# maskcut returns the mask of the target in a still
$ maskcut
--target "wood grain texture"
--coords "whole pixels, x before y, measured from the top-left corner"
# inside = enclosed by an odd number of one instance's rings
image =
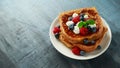
[[[0,0],[0,68],[26,68],[120,68],[120,46],[119,42],[120,38],[119,39],[120,31],[120,16],[120,8],[119,3],[120,5],[120,0],[72,0]],[[91,7],[94,6],[98,9],[100,15],[104,18],[105,18],[108,23],[109,24],[112,31],[113,38],[110,46],[108,50],[102,55],[94,59],[85,61],[79,61],[68,58],[64,56],[57,52],[53,46],[51,44],[49,37],[49,29],[52,22],[57,15],[61,12],[68,10],[84,7]]]

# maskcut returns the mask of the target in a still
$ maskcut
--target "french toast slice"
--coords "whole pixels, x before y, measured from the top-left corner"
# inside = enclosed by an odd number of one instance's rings
[[[90,52],[96,49],[97,47],[100,43],[108,29],[106,29],[108,28],[104,26],[100,16],[99,15],[95,7],[90,7],[92,8],[83,8],[74,10],[66,11],[60,14],[59,17],[60,30],[61,30],[59,39],[62,43],[66,44],[64,45],[70,48],[72,48],[76,46],[80,48],[82,50],[87,51],[85,52]],[[94,33],[88,34],[84,36],[79,34],[75,34],[73,31],[69,30],[67,25],[66,24],[67,20],[68,22],[68,17],[72,16],[74,14],[72,13],[77,13],[79,15],[82,13],[89,15],[89,18],[94,20],[95,22],[97,31]],[[85,45],[83,41],[86,37],[88,40],[95,40],[95,44]]]
[[[102,34],[103,30],[103,28],[106,26],[103,26],[103,23],[100,16],[99,15],[96,9],[97,8],[91,7],[93,8],[84,8],[73,10],[68,11],[64,12],[59,15],[59,20],[61,32],[62,33],[64,37],[66,37],[67,40],[72,43],[81,43],[79,42],[83,43],[82,40],[83,42],[84,38],[88,38],[90,40],[97,40],[98,39],[102,36],[103,32]],[[77,34],[73,33],[73,31],[69,30],[67,25],[66,24],[67,21],[69,16],[72,16],[73,13],[77,13],[78,14],[83,13],[88,14],[91,19],[94,19],[97,27],[97,32],[92,34],[90,34],[83,36],[79,34],[75,35]]]
[[[106,34],[102,34],[102,36],[98,39],[97,39],[95,44],[93,45],[85,45],[81,43],[72,43],[70,42],[64,37],[63,36],[61,33],[60,36],[59,40],[67,47],[71,49],[76,46],[80,48],[82,50],[86,52],[90,52],[95,50],[100,44],[102,40],[105,35]],[[106,26],[103,30],[103,33],[106,33],[107,30]]]

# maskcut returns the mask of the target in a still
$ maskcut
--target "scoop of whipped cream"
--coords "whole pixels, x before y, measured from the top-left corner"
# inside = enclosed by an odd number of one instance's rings
[[[72,31],[76,34],[79,34],[80,32],[79,27],[78,26],[74,26],[74,30]]]
[[[77,13],[73,13],[72,17],[74,18],[75,17],[79,15]]]
[[[90,26],[91,28],[96,27],[96,24],[92,24],[94,25],[87,25]]]
[[[72,25],[73,24],[75,23],[72,21],[67,21],[66,24],[68,26]]]

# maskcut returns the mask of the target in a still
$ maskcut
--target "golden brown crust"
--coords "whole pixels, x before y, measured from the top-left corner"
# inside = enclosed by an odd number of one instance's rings
[[[87,51],[85,52],[89,52],[95,50],[98,45],[101,41],[101,40],[106,32],[107,30],[108,29],[104,26],[100,16],[99,15],[96,9],[97,8],[91,7],[93,8],[84,8],[73,10],[68,11],[64,12],[59,15],[59,20],[61,32],[60,33],[60,38],[59,38],[61,42],[63,42],[67,47],[72,48],[73,46],[77,46],[81,49]],[[76,14],[84,13],[88,15],[91,19],[94,19],[98,29],[96,33],[92,34],[89,34],[85,36],[81,36],[79,33],[78,35],[73,33],[73,31],[70,31],[67,26],[66,23],[68,19],[68,17],[72,16],[73,13],[78,13]],[[87,38],[89,39],[87,40],[97,40],[95,45],[87,46],[82,44],[84,39]]]
[[[65,44],[65,46],[68,46],[66,47],[71,48],[75,46],[79,47],[80,49],[86,51],[86,52],[90,52],[96,49],[97,47],[100,43],[104,36],[104,34],[103,35],[102,33],[101,39],[100,37],[97,41],[96,39],[96,43],[93,45],[88,45],[88,46],[80,43],[74,44],[75,43],[71,43],[62,36],[64,35],[60,35],[60,38],[59,38],[61,42]],[[103,32],[104,33],[108,30],[107,29],[106,27],[105,27]]]

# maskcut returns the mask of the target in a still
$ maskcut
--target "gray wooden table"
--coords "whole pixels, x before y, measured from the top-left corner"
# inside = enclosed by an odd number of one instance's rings
[[[120,0],[0,0],[0,68],[120,68],[120,20]],[[105,53],[98,57],[94,59],[83,61],[74,60],[66,57],[62,55],[58,52],[55,49],[52,45],[49,38],[49,29],[52,22],[56,17],[61,12],[68,10],[84,7],[93,7],[91,6],[95,6],[98,10],[100,14],[108,23],[112,31],[113,38],[109,48],[108,49]]]

